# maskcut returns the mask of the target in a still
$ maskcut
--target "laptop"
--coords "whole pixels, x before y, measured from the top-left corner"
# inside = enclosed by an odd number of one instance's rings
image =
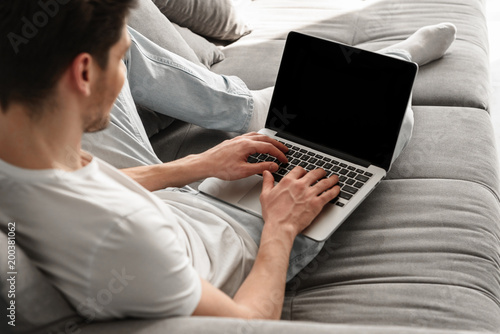
[[[327,204],[311,225],[302,232],[305,236],[318,241],[326,240],[377,186],[390,169],[399,133],[406,110],[410,103],[411,93],[418,67],[415,63],[296,32],[290,32],[286,42],[265,126],[260,132],[281,142],[289,148],[287,165],[280,164],[280,169],[274,174],[276,183],[297,165],[307,169],[324,168],[329,176],[338,175],[341,192],[338,198]],[[226,181],[215,178],[208,178],[199,185],[200,191],[260,217],[262,213],[259,198],[262,186],[262,177],[258,174],[240,180]],[[263,154],[249,156],[249,164],[261,161],[278,161],[274,157]]]

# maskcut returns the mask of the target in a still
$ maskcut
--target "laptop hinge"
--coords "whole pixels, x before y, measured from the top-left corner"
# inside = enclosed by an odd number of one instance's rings
[[[305,140],[292,135],[281,132],[277,132],[276,136],[292,141],[297,143],[311,148],[322,152],[329,155],[335,156],[339,158],[361,166],[368,168],[371,164],[369,161],[362,159],[354,157],[346,153],[339,151]]]

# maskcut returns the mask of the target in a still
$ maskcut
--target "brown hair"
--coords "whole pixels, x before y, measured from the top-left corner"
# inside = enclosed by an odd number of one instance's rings
[[[22,103],[37,111],[51,94],[58,80],[77,55],[86,52],[94,57],[101,68],[106,69],[110,48],[120,40],[126,17],[135,4],[135,0],[0,0],[0,106],[4,113],[12,102]]]

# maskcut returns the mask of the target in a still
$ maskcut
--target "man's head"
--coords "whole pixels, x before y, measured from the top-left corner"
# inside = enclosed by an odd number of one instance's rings
[[[71,72],[75,76],[101,86],[102,90],[94,89],[95,103],[109,103],[110,95],[116,94],[110,103],[112,104],[118,93],[116,87],[106,87],[110,84],[119,85],[113,76],[120,75],[115,68],[126,50],[129,43],[124,24],[129,11],[133,6],[136,0],[1,0],[0,5],[0,109],[4,114],[12,104],[20,104],[30,111],[30,117],[37,119],[54,101],[52,100],[57,85],[64,73]],[[91,67],[93,73],[99,72],[100,78],[86,78],[87,72]],[[85,89],[84,85],[76,79],[75,84],[80,89]],[[98,125],[89,125],[90,130],[97,130]],[[111,57],[115,60],[112,65]]]

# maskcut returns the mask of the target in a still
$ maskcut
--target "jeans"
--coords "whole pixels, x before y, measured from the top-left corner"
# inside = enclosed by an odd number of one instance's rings
[[[110,126],[105,130],[95,133],[84,134],[81,148],[118,168],[122,168],[162,163],[154,152],[137,111],[136,103],[169,116],[207,128],[238,132],[245,132],[255,111],[252,93],[240,79],[234,76],[218,75],[160,47],[150,41],[133,29],[129,28],[132,44],[124,59],[127,71],[126,81],[112,109]],[[262,219],[197,192],[189,187],[168,190],[187,192],[220,208],[241,224],[255,242],[259,245],[263,224]],[[290,280],[318,254],[324,244],[299,235],[296,239],[291,253],[287,279]],[[410,139],[413,125],[413,113],[409,107],[401,131],[393,162]],[[387,54],[409,60],[409,55],[400,50],[391,50]]]

